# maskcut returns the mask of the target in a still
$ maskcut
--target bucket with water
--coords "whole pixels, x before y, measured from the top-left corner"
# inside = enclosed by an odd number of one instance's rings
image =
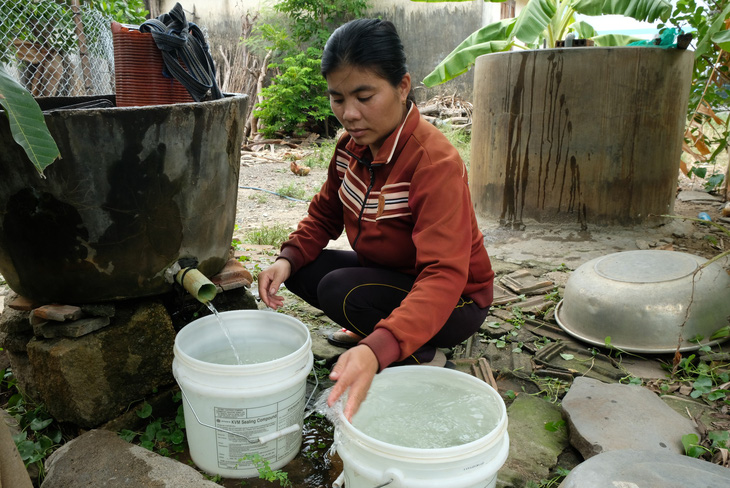
[[[259,456],[269,462],[271,469],[282,468],[298,454],[301,444],[305,403],[306,379],[313,366],[310,335],[306,326],[295,318],[269,311],[244,310],[219,313],[222,325],[214,314],[193,321],[177,334],[174,347],[173,373],[182,391],[187,437],[191,458],[199,468],[211,474],[229,478],[258,477],[253,461]],[[236,359],[231,344],[236,348],[240,361]]]
[[[343,472],[334,486],[349,488],[444,488],[495,488],[497,472],[507,459],[509,447],[506,407],[499,394],[487,384],[467,374],[448,369],[419,366],[406,366],[387,369],[375,377],[366,399],[350,423],[339,411],[335,437],[336,449],[343,462]]]

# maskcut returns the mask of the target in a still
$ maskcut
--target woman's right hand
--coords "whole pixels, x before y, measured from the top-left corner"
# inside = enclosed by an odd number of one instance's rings
[[[285,259],[278,259],[269,267],[258,274],[258,285],[259,295],[262,301],[269,307],[275,310],[282,306],[284,301],[283,297],[277,294],[279,288],[284,281],[290,277],[291,273],[291,264]]]

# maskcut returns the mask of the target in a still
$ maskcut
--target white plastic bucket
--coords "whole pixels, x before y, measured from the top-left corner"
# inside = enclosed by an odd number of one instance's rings
[[[208,359],[217,354],[230,350],[231,362],[236,363],[228,341],[214,314],[195,320],[183,328],[175,337],[173,373],[182,391],[188,445],[193,462],[201,469],[211,474],[229,478],[258,477],[258,472],[249,458],[258,455],[269,461],[271,469],[279,469],[293,459],[300,450],[305,403],[306,379],[313,366],[310,335],[306,326],[292,317],[270,311],[245,310],[219,313],[243,362],[274,347],[273,359],[251,364],[219,364]]]
[[[405,447],[373,438],[359,430],[341,414],[335,430],[336,449],[343,462],[343,473],[338,481],[339,487],[344,480],[344,488],[372,488],[381,487],[393,488],[495,488],[497,473],[507,459],[509,448],[506,407],[499,394],[487,384],[470,375],[449,369],[420,366],[405,366],[387,369],[375,377],[373,384],[386,376],[395,377],[404,384],[420,384],[425,380],[432,382],[442,382],[450,387],[463,388],[488,394],[492,406],[498,410],[496,426],[484,436],[468,443],[442,448],[429,449]],[[414,408],[428,408],[428,398],[414,398]],[[390,413],[384,410],[381,415],[385,416]],[[387,391],[396,391],[396,387]]]

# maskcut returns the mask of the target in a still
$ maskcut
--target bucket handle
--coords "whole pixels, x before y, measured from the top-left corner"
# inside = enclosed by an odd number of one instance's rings
[[[197,422],[202,426],[210,428],[217,431],[245,439],[245,440],[251,444],[259,443],[263,445],[266,443],[297,431],[303,427],[296,423],[285,428],[270,434],[264,435],[253,441],[248,437],[242,434],[229,431],[213,425],[203,423],[200,419],[192,404],[188,399],[184,390],[180,383],[179,386],[182,396],[190,408]],[[319,384],[318,378],[315,372],[314,376],[316,383],[305,405],[308,405],[312,398]]]
[[[342,488],[345,486],[344,483],[344,470],[337,478],[333,483],[333,488]],[[376,486],[373,488],[382,488],[388,485],[389,485],[395,481],[395,479],[391,478],[386,482]]]

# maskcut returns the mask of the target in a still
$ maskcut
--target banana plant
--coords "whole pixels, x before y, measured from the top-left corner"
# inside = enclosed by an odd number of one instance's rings
[[[575,32],[578,37],[592,39],[597,46],[624,45],[635,40],[629,36],[609,35],[598,36],[595,30],[588,23],[575,20],[575,13],[591,16],[602,15],[622,15],[641,21],[653,22],[659,19],[667,21],[673,8],[668,0],[530,0],[515,18],[501,20],[483,27],[470,35],[445,58],[423,81],[428,88],[448,81],[466,72],[480,55],[511,50],[513,48],[537,48],[545,42],[547,47],[555,47],[555,42],[563,38],[570,32]],[[425,2],[458,1],[460,0],[411,0]],[[506,0],[483,0],[498,3]]]
[[[61,155],[58,148],[46,125],[42,111],[33,97],[27,90],[8,74],[4,68],[0,65],[0,105],[8,118],[11,132],[14,140],[23,148],[26,154],[38,171],[41,177],[45,168],[56,160]]]

